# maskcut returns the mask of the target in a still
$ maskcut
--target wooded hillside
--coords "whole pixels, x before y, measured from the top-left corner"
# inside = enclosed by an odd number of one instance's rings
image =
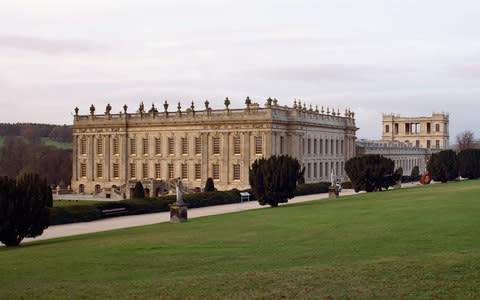
[[[72,143],[72,130],[69,126],[65,125],[38,124],[34,123],[17,123],[13,124],[7,123],[0,123],[0,136],[20,136],[24,137],[29,140],[39,140],[43,137],[48,137],[60,142]]]
[[[72,150],[59,148],[66,143],[71,143],[72,139],[72,133],[71,128],[66,125],[34,124],[17,123],[19,124],[0,124],[0,137],[2,137],[2,145],[0,145],[0,176],[16,177],[27,172],[34,172],[46,177],[49,184],[66,186],[70,184],[72,169]]]

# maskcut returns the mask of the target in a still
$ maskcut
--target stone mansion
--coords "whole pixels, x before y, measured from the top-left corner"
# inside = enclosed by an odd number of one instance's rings
[[[205,185],[207,178],[211,177],[219,190],[249,188],[249,167],[258,158],[287,154],[297,159],[305,168],[305,182],[329,181],[329,176],[332,171],[340,178],[344,178],[344,162],[355,155],[355,134],[358,129],[355,124],[354,113],[347,108],[341,116],[339,109],[312,107],[295,100],[292,107],[280,106],[277,100],[269,98],[263,107],[247,98],[243,109],[230,109],[230,99],[225,98],[225,109],[212,109],[206,100],[203,109],[197,110],[193,102],[188,109],[182,110],[180,102],[174,111],[169,111],[167,101],[163,106],[163,111],[159,111],[153,104],[147,111],[142,102],[136,112],[129,113],[126,104],[120,114],[111,113],[112,107],[108,104],[104,113],[96,114],[93,104],[88,115],[79,115],[79,109],[75,108],[73,131],[73,165],[72,188],[75,192],[98,195],[103,197],[120,198],[129,197],[136,182],[141,181],[148,196],[157,196],[169,191],[179,176],[187,190],[198,190]]]

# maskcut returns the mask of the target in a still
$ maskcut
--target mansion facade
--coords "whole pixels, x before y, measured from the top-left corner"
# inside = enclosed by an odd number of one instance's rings
[[[96,114],[94,105],[90,106],[90,114],[80,116],[79,109],[75,109],[73,129],[73,165],[72,188],[77,193],[96,195],[109,198],[129,198],[136,182],[141,181],[148,196],[159,196],[174,188],[176,177],[181,179],[186,190],[200,190],[210,176],[219,190],[249,188],[249,168],[256,159],[278,155],[289,155],[299,160],[300,164],[305,167],[305,183],[329,181],[331,171],[339,178],[345,178],[344,162],[355,155],[355,134],[358,129],[355,124],[354,113],[346,109],[342,117],[339,110],[307,107],[305,103],[295,102],[292,107],[280,106],[277,100],[269,98],[263,107],[247,98],[243,109],[231,109],[229,98],[225,99],[225,109],[211,109],[207,100],[204,109],[196,110],[193,101],[189,109],[183,110],[179,102],[176,111],[169,111],[166,101],[161,112],[153,105],[147,112],[142,102],[135,113],[128,113],[126,104],[121,112],[113,115],[111,106],[107,105],[104,113]]]

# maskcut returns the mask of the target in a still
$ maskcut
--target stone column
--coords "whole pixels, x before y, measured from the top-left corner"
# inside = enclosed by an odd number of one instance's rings
[[[121,147],[120,152],[120,158],[122,163],[120,165],[121,172],[120,176],[121,181],[126,185],[127,185],[129,176],[128,177],[129,165],[129,154],[128,143],[129,143],[128,139],[128,135],[126,132],[125,134],[119,137],[119,146]],[[125,187],[128,189],[128,186]]]
[[[243,171],[243,175],[242,177],[246,179],[248,184],[249,172],[248,174],[251,163],[251,151],[250,147],[251,141],[251,132],[242,132],[241,139],[241,155],[243,159],[244,165]]]
[[[275,153],[273,149],[272,136],[271,130],[270,132],[266,133],[261,133],[261,134],[263,137],[263,153],[265,158],[267,158],[271,156]]]
[[[88,137],[88,165],[87,169],[91,172],[88,172],[87,179],[90,181],[94,181],[95,177],[95,155],[95,137],[96,136],[92,135]]]
[[[110,134],[109,134],[105,136],[105,140],[104,159],[104,168],[106,175],[105,177],[107,181],[110,181],[111,179],[111,157],[110,148],[111,150],[110,143],[111,141]]]
[[[201,184],[204,185],[206,181],[209,176],[209,147],[210,143],[209,138],[210,140],[210,135],[207,131],[207,133],[203,133],[200,135],[201,139],[201,155],[202,159],[201,160],[201,174],[202,172],[201,179]]]
[[[76,135],[73,136],[72,151],[72,181],[78,181],[78,146],[79,148],[78,140],[78,136]]]

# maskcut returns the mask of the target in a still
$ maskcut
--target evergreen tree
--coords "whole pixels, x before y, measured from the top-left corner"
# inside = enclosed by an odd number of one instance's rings
[[[348,160],[345,164],[345,170],[352,183],[353,187],[356,192],[363,190],[368,192],[377,191],[384,189],[387,189],[391,186],[395,185],[394,164],[393,160],[384,157],[379,155],[364,155],[366,156],[355,157]]]
[[[403,168],[400,166],[394,173],[394,179],[396,182],[402,179],[403,173]]]
[[[462,177],[472,179],[480,178],[480,149],[468,149],[461,151],[458,155],[458,161],[459,173]]]
[[[414,166],[412,169],[410,176],[412,181],[418,181],[420,177],[419,167],[418,166]]]
[[[435,181],[440,181],[444,183],[448,181],[455,180],[458,175],[458,160],[457,156],[455,152],[451,150],[445,150],[440,152],[433,154],[427,164],[427,169],[430,174]]]
[[[208,192],[215,191],[214,183],[212,178],[210,177],[208,177],[206,181],[205,187],[204,188],[204,192]]]
[[[288,202],[288,199],[294,197],[297,182],[303,177],[303,172],[300,167],[299,161],[289,156],[273,156],[267,159],[266,158],[258,159],[253,163],[249,173],[249,181],[251,186],[252,192],[261,205],[268,204],[275,208],[280,203]]]
[[[52,206],[52,195],[51,190],[45,179],[41,179],[37,174],[25,174],[16,181],[5,177],[0,178],[0,241],[7,246],[17,246],[26,237],[35,237],[42,234],[49,224],[49,210]]]
[[[141,199],[145,198],[145,192],[143,186],[139,180],[135,185],[133,193],[133,198],[136,199]]]

